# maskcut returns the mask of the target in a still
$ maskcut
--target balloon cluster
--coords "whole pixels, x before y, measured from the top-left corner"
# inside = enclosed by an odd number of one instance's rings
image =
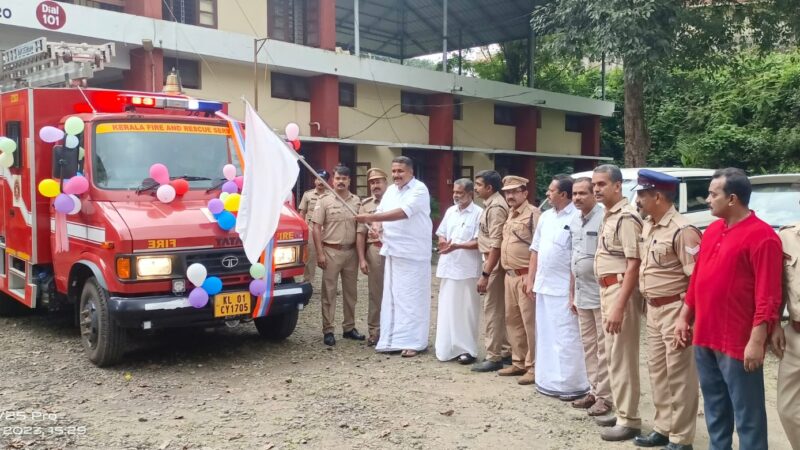
[[[43,197],[51,198],[55,198],[54,207],[57,212],[70,215],[77,214],[81,209],[81,202],[78,196],[88,191],[89,187],[89,181],[82,175],[79,174],[69,179],[64,181],[63,192],[57,180],[51,179],[45,179],[40,182],[38,186],[38,190]]]
[[[191,306],[198,308],[202,308],[206,306],[210,296],[218,294],[222,291],[223,284],[220,278],[215,276],[208,277],[206,267],[198,263],[194,263],[187,268],[187,279],[195,286],[189,294],[188,300]]]
[[[9,168],[14,164],[14,153],[17,149],[17,145],[15,141],[6,137],[0,136],[0,164],[2,167]]]
[[[254,279],[250,282],[249,289],[251,294],[257,297],[265,294],[267,287],[266,282],[264,278],[266,274],[266,269],[264,265],[260,263],[256,263],[251,266],[250,270],[250,274]]]
[[[236,213],[238,212],[241,200],[240,192],[243,186],[243,177],[236,175],[237,171],[235,165],[228,164],[223,167],[223,175],[227,181],[222,186],[219,198],[211,199],[207,206],[209,210],[215,217],[220,228],[226,231],[233,229],[236,223]]]
[[[301,146],[299,139],[299,126],[295,123],[288,123],[285,128],[285,135],[287,140],[294,149],[295,151],[299,151]]]
[[[169,170],[164,164],[158,163],[154,163],[149,170],[150,178],[160,185],[156,192],[156,197],[163,203],[170,203],[178,196],[184,195],[189,189],[189,185],[187,181],[181,178],[170,180]]]

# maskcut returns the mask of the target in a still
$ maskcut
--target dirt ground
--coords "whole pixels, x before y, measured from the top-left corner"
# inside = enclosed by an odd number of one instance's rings
[[[470,372],[468,367],[436,361],[432,351],[412,359],[377,354],[364,344],[339,339],[335,348],[327,348],[321,343],[319,297],[316,292],[309,307],[301,313],[296,333],[280,344],[261,342],[252,323],[217,331],[169,332],[139,340],[119,366],[98,370],[83,356],[78,333],[66,315],[33,316],[0,319],[0,448],[170,449],[423,448],[471,449],[494,448],[576,449],[583,450],[634,448],[632,443],[610,444],[599,440],[599,429],[585,413],[538,393],[530,386],[518,386],[514,379]],[[790,449],[775,410],[777,360],[770,355],[766,364],[767,401],[770,449]],[[642,413],[647,431],[652,414],[646,366],[642,357]],[[699,413],[696,449],[708,447],[704,418]],[[366,301],[361,300],[357,310],[357,328],[366,333]],[[359,284],[359,299],[366,299],[366,277]],[[434,300],[430,340],[434,341],[436,317]]]

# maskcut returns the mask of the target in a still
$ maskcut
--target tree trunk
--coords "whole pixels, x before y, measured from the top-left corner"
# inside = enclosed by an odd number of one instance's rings
[[[624,70],[624,127],[625,137],[624,160],[626,167],[645,167],[647,155],[650,149],[650,140],[645,119],[644,100],[644,83],[642,75],[635,69],[625,65]]]

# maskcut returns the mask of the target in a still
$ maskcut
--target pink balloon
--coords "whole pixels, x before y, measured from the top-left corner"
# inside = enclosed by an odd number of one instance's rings
[[[89,182],[85,177],[80,175],[76,175],[68,180],[64,185],[63,192],[67,194],[80,195],[84,193],[88,190],[89,186]]]
[[[156,163],[151,166],[149,170],[150,177],[158,183],[163,185],[169,183],[170,179],[168,170],[165,165],[160,163]]]
[[[156,195],[159,200],[164,203],[169,203],[173,201],[176,196],[176,192],[173,186],[167,184],[163,184],[157,189]]]
[[[207,292],[201,287],[196,287],[189,293],[188,300],[191,306],[195,308],[202,308],[206,306],[209,300],[209,296]]]
[[[224,209],[224,202],[221,200],[216,198],[209,201],[208,206],[209,212],[216,215],[216,214],[220,214]]]
[[[249,286],[250,293],[255,296],[259,296],[263,295],[266,291],[267,287],[265,281],[260,279],[254,279]]]
[[[228,181],[223,184],[222,189],[223,192],[232,193],[230,194],[236,193],[238,192],[238,188],[237,184],[233,181]]]
[[[54,202],[54,206],[57,212],[65,214],[69,213],[74,209],[75,205],[71,197],[67,194],[62,193],[57,196]]]
[[[299,136],[299,126],[295,123],[290,123],[286,125],[285,130],[286,139],[289,141],[297,140]]]
[[[230,164],[226,164],[223,168],[223,173],[226,179],[230,181],[234,180],[236,176],[236,168],[234,165]]]
[[[63,131],[58,128],[51,126],[45,126],[40,129],[39,134],[40,139],[45,142],[50,143],[54,143],[64,138],[65,134]]]
[[[244,180],[243,176],[237,176],[234,180],[237,186],[239,191],[241,191],[243,188],[243,184]]]

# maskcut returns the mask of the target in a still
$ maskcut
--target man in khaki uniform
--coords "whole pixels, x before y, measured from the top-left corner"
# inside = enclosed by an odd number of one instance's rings
[[[482,257],[482,273],[477,286],[478,293],[484,294],[483,311],[483,323],[486,352],[486,357],[484,361],[473,366],[472,371],[479,372],[487,372],[496,371],[503,368],[504,361],[511,362],[511,350],[506,334],[505,311],[505,272],[499,263],[503,227],[508,217],[508,206],[501,193],[502,181],[500,176],[495,170],[479,172],[475,178],[475,191],[483,201],[484,207],[479,222],[478,246]]]
[[[778,373],[777,404],[779,416],[788,439],[794,450],[800,450],[800,261],[800,223],[780,228],[779,235],[782,243],[784,258],[783,291],[784,304],[788,307],[790,319],[788,324],[783,328],[776,326],[771,338],[773,351],[781,360]]]
[[[316,204],[319,198],[328,193],[324,185],[318,178],[314,179],[315,188],[306,191],[303,195],[298,208],[300,216],[304,218],[309,227],[308,258],[306,262],[303,279],[304,281],[313,282],[317,264],[317,255],[313,235],[313,224],[312,220]],[[326,181],[329,181],[329,174],[326,170],[321,170],[316,173]]]
[[[498,376],[522,376],[517,382],[522,385],[534,384],[535,338],[535,302],[529,294],[530,290],[528,272],[528,266],[530,259],[530,247],[540,213],[539,209],[528,203],[527,179],[517,176],[505,176],[502,190],[511,209],[503,230],[501,250],[501,265],[506,272],[505,283],[505,318],[507,334],[511,346],[512,356],[512,366],[498,370]]]
[[[599,425],[612,427],[601,431],[601,439],[609,441],[619,441],[631,439],[640,434],[641,422],[639,414],[640,381],[639,376],[639,339],[642,305],[638,289],[638,281],[640,260],[639,247],[642,225],[639,215],[622,192],[622,174],[618,167],[613,165],[602,165],[594,169],[592,179],[595,198],[605,206],[605,214],[601,228],[595,263],[595,273],[601,288],[601,308],[606,334],[605,340],[612,394],[616,405],[616,417],[597,416],[596,420]]]
[[[357,211],[360,206],[360,199],[349,192],[350,172],[346,166],[337,166],[334,170],[333,182],[336,195],[327,195],[319,199],[315,208],[313,219],[316,250],[318,255],[317,265],[323,270],[321,290],[321,300],[324,343],[330,346],[335,345],[333,320],[335,316],[337,285],[339,277],[342,282],[343,308],[343,338],[362,340],[366,338],[355,329],[355,309],[357,298],[358,257],[356,251],[356,228],[355,215],[351,211]],[[349,207],[342,204],[342,199]]]
[[[642,447],[664,447],[670,450],[690,450],[695,436],[699,400],[698,379],[693,348],[689,346],[679,348],[674,342],[674,327],[680,313],[698,252],[701,238],[701,232],[678,213],[674,206],[674,201],[678,191],[679,180],[675,177],[651,170],[643,169],[638,172],[637,205],[647,218],[644,222],[640,247],[641,263],[639,271],[639,289],[647,304],[647,331],[648,363],[655,414],[652,433],[645,436],[637,436],[634,440],[635,445]]]
[[[373,346],[378,342],[380,334],[380,315],[383,290],[384,264],[385,257],[379,255],[382,244],[377,235],[371,233],[368,225],[364,223],[357,226],[357,246],[360,270],[368,276],[369,301],[368,308],[368,345]],[[367,180],[372,196],[362,201],[358,214],[374,214],[387,188],[387,173],[379,168],[372,168],[367,171]]]

